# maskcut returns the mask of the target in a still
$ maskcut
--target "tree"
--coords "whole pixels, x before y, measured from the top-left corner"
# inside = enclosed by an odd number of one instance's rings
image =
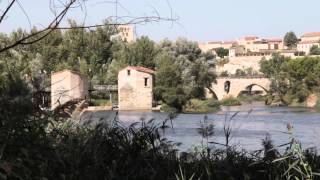
[[[272,58],[270,60],[262,59],[260,62],[260,71],[266,75],[271,81],[271,92],[275,93],[280,99],[283,103],[287,103],[284,99],[284,97],[288,91],[289,87],[288,80],[288,78],[286,74],[283,70],[285,62],[290,60],[289,59],[291,58],[287,58],[278,54],[273,54]]]
[[[182,72],[182,82],[184,91],[188,98],[204,98],[204,92],[205,88],[209,88],[212,82],[214,82],[216,76],[212,69],[215,67],[215,56],[210,52],[203,53],[199,47],[197,42],[189,41],[183,38],[179,38],[174,42],[167,40],[162,41],[159,46],[160,50],[164,53],[169,54],[173,57],[175,62],[180,68]]]
[[[287,32],[284,37],[284,45],[291,49],[296,47],[298,40],[298,39],[294,32],[290,31],[291,32]]]
[[[215,81],[216,77],[216,75],[213,70],[205,61],[201,61],[200,59],[198,60],[192,64],[190,72],[190,77],[192,77],[192,84],[191,88],[192,88],[190,95],[192,99],[193,98],[205,99],[205,90],[206,88],[210,89],[211,88],[211,84]]]
[[[215,51],[217,55],[221,58],[225,58],[224,57],[229,55],[229,50],[222,47],[218,48],[215,50]]]
[[[310,55],[320,55],[320,49],[317,45],[313,45],[310,49]]]
[[[162,100],[165,104],[174,109],[175,111],[180,112],[183,110],[183,106],[187,103],[187,98],[182,85],[182,72],[180,66],[175,63],[174,59],[171,55],[167,54],[162,54],[157,57],[157,62],[156,82],[155,93],[158,100]]]

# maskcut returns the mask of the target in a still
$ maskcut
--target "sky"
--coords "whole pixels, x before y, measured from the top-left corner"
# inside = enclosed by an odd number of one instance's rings
[[[136,32],[138,36],[146,35],[157,42],[165,38],[173,40],[179,37],[184,37],[191,40],[203,42],[217,40],[232,40],[243,36],[252,35],[268,38],[282,38],[286,32],[293,31],[299,36],[306,32],[320,31],[320,1],[318,0],[120,0],[116,10],[116,4],[108,0],[87,0],[84,6],[73,9],[67,14],[67,18],[72,19],[89,24],[99,24],[105,19],[111,16],[132,16],[136,17],[141,16],[154,16],[157,12],[162,17],[169,17],[180,18],[175,22],[169,22],[163,21],[136,25]],[[15,4],[9,13],[7,18],[0,24],[0,32],[8,33],[19,27],[29,30],[31,26],[43,27],[48,24],[53,17],[49,7],[49,0],[18,0],[19,4]],[[7,5],[9,0],[0,0],[0,13]]]

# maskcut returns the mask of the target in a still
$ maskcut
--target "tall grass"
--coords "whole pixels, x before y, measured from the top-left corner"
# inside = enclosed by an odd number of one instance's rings
[[[271,180],[284,179],[288,178],[287,171],[294,163],[298,156],[288,156],[289,151],[283,154],[279,153],[268,137],[264,142],[264,150],[256,152],[239,151],[234,147],[228,145],[228,149],[205,146],[206,154],[200,151],[178,152],[178,144],[169,141],[160,135],[168,128],[172,128],[167,120],[162,124],[157,124],[155,120],[143,121],[128,126],[123,126],[115,119],[115,123],[109,124],[102,122],[94,127],[80,125],[73,121],[54,121],[44,132],[33,129],[20,135],[16,129],[14,138],[1,139],[0,150],[0,179],[71,180],[98,180],[102,179],[119,180],[143,180],[188,179],[221,180],[230,179],[243,180],[248,179]],[[299,161],[299,167],[304,167],[300,162],[307,163],[307,170],[302,173],[312,173],[312,176],[300,176],[314,179],[318,179],[314,172],[319,172],[320,158],[314,151],[298,151],[303,157],[303,161]],[[206,118],[204,118],[201,132],[205,138],[204,145],[208,144],[210,137],[214,137],[214,126],[209,124]],[[292,167],[289,172],[300,178],[299,173]],[[290,142],[287,147],[290,149]]]

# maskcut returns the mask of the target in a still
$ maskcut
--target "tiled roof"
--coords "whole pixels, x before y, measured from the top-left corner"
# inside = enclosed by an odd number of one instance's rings
[[[275,39],[266,39],[267,42],[282,42],[282,39],[278,38],[273,38]]]
[[[51,73],[51,75],[54,75],[59,74],[64,72],[68,72],[82,76],[86,76],[83,74],[82,74],[79,72],[67,69],[64,69],[64,70]]]
[[[154,74],[156,72],[154,70],[140,66],[128,66],[127,69],[131,69],[142,72],[150,74]]]
[[[209,41],[208,44],[221,44],[223,42],[221,41]]]
[[[259,38],[256,36],[246,36],[243,38],[247,41],[251,40],[255,40]]]
[[[320,36],[320,32],[307,32],[309,33],[305,33],[302,37],[311,37]]]

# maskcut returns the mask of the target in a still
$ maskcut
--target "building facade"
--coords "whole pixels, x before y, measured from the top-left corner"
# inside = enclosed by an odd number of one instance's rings
[[[65,70],[57,72],[51,74],[51,109],[54,109],[59,106],[63,105],[68,102],[76,100],[76,101],[80,100],[84,100],[88,98],[89,94],[88,78],[86,76],[74,71],[68,70]]]
[[[234,57],[239,55],[242,56],[262,55],[266,52],[268,52],[267,54],[273,53],[274,52],[278,52],[284,48],[282,39],[262,39],[256,36],[245,36],[247,37],[240,38],[235,41],[213,41],[205,43],[200,43],[199,46],[200,49],[205,52],[210,50],[213,51],[216,49],[220,48],[229,49],[229,56]]]
[[[320,47],[320,32],[308,32],[310,33],[306,33],[301,37],[301,41],[297,43],[297,50],[301,52],[303,52],[307,55],[311,54],[310,53],[310,50],[312,46],[315,46]]]
[[[118,28],[117,29],[118,33],[116,35],[112,36],[112,39],[118,38],[125,42],[131,42],[135,41],[135,29],[133,25],[120,25],[116,27]]]
[[[118,76],[118,102],[119,110],[151,110],[153,106],[153,99],[154,77],[155,71],[150,69],[138,66],[129,66],[119,71]]]

